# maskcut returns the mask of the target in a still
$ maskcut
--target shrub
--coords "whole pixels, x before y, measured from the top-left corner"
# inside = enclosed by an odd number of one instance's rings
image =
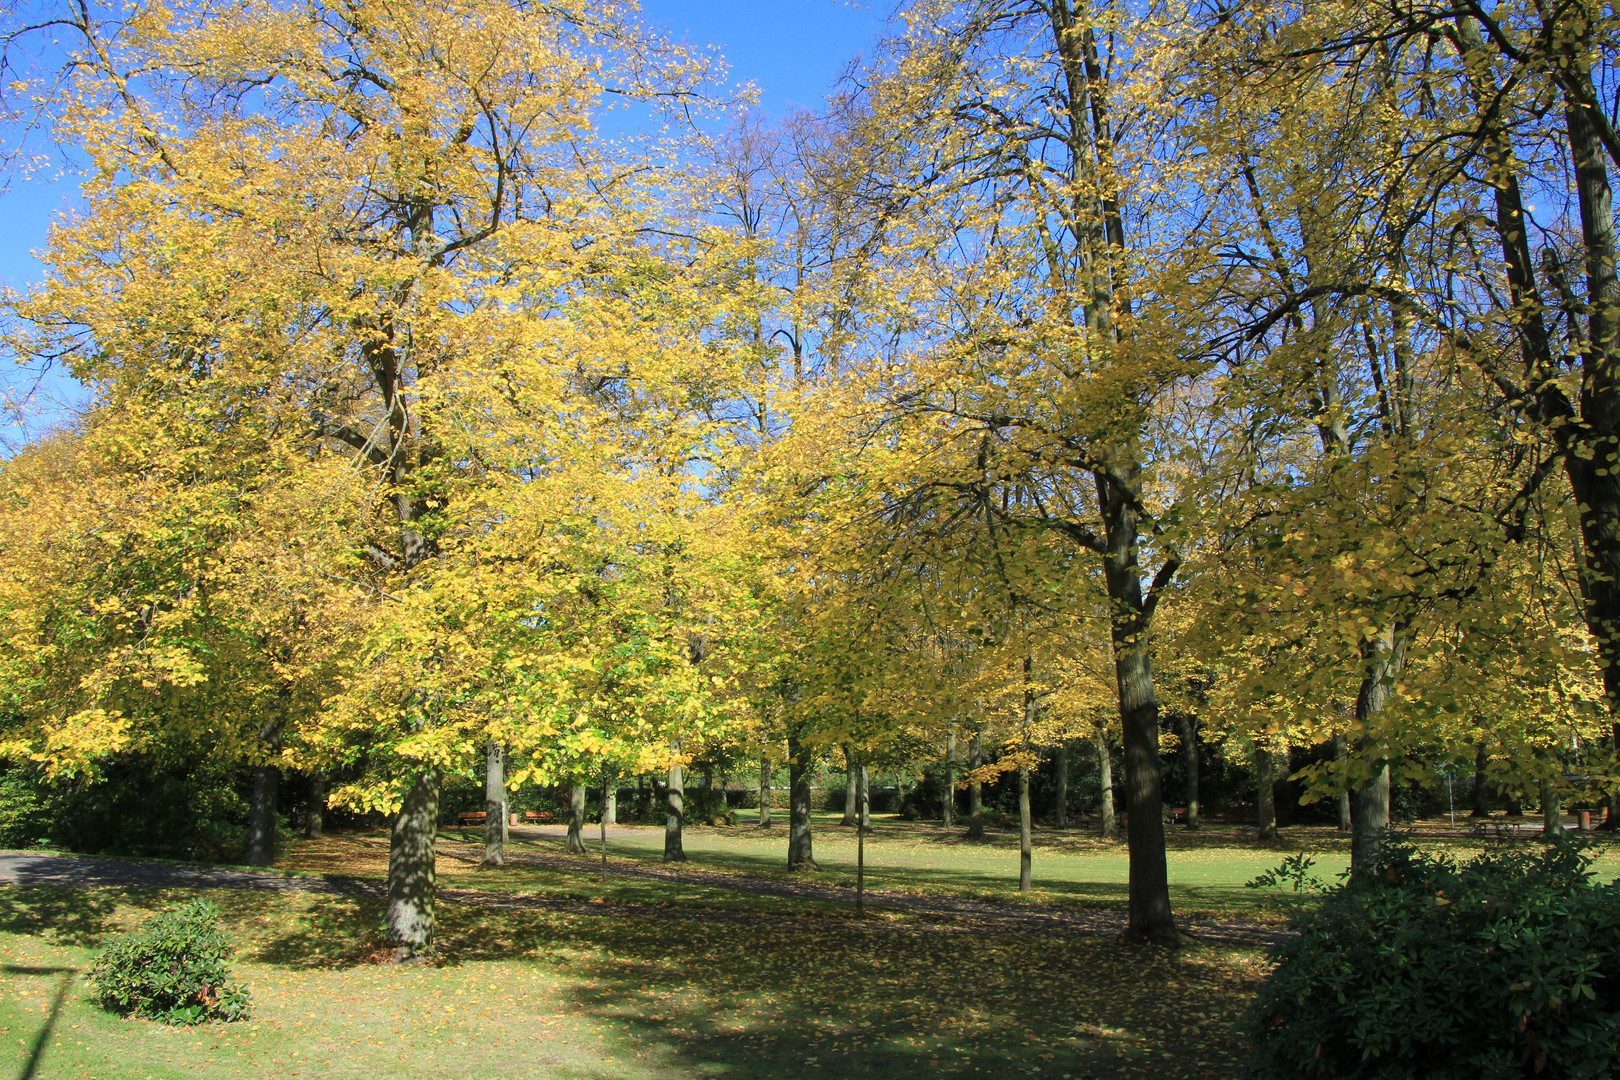
[[[1489,852],[1464,864],[1393,841],[1375,873],[1328,889],[1319,909],[1296,919],[1300,937],[1279,949],[1277,966],[1263,987],[1251,1017],[1256,1078],[1423,1078],[1469,1080],[1600,1078],[1620,1071],[1620,887],[1595,883],[1582,845],[1561,839],[1543,849]],[[1306,883],[1305,865],[1281,867],[1255,884],[1291,879],[1297,888]]]
[[[233,950],[218,925],[217,911],[209,902],[194,899],[178,909],[153,916],[139,930],[113,943],[98,957],[89,973],[100,1005],[110,1010],[179,1025],[215,1020],[232,1021],[248,1018],[250,997],[242,987],[231,985],[225,961]]]

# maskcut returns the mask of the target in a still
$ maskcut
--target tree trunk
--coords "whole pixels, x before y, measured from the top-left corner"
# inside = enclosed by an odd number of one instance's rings
[[[410,962],[432,945],[435,921],[436,837],[439,813],[439,776],[436,770],[424,769],[412,778],[394,820],[390,840],[386,923],[390,941],[396,946],[396,960]]]
[[[1491,811],[1487,777],[1488,755],[1485,739],[1480,739],[1476,745],[1471,817],[1476,818],[1489,818]]]
[[[1019,889],[1021,893],[1027,893],[1031,890],[1032,874],[1032,820],[1030,800],[1030,770],[1027,764],[1019,767],[1018,776],[1019,833],[1020,853]]]
[[[982,783],[976,778],[969,782],[969,823],[966,835],[971,838],[980,838],[984,837],[982,790]],[[970,740],[969,751],[970,769],[976,771],[982,766],[982,751],[980,734],[975,731]]]
[[[1099,758],[1100,811],[1101,821],[1100,826],[1101,836],[1106,839],[1114,839],[1117,835],[1116,811],[1114,798],[1112,761],[1105,730],[1099,727],[1094,736],[1095,745]]]
[[[955,763],[956,743],[956,736],[954,732],[947,734],[945,760],[945,779],[942,803],[942,826],[948,829],[953,828],[955,823],[956,777]]]
[[[617,776],[609,768],[604,768],[603,779],[602,811],[599,816],[600,870],[600,880],[605,887],[607,877],[608,861],[606,842],[609,819],[614,813],[616,802]]]
[[[486,815],[486,849],[482,864],[489,866],[504,866],[504,851],[507,798],[505,783],[505,747],[500,743],[492,741],[486,747],[485,811]]]
[[[306,839],[317,839],[323,836],[324,813],[327,799],[324,772],[317,770],[310,775],[310,800],[305,822],[304,835]]]
[[[1355,792],[1352,825],[1351,869],[1353,873],[1368,873],[1376,868],[1390,821],[1390,770],[1382,741],[1372,733],[1377,718],[1387,703],[1392,685],[1401,672],[1408,642],[1404,623],[1399,622],[1362,647],[1367,673],[1359,692],[1356,705],[1358,726],[1364,732],[1359,745],[1360,756],[1373,758],[1373,776],[1363,787]]]
[[[671,765],[668,776],[666,828],[663,860],[667,862],[687,861],[683,846],[684,804],[684,780],[682,767],[678,762]]]
[[[1356,873],[1369,872],[1376,867],[1382,847],[1384,834],[1389,829],[1391,778],[1389,763],[1385,761],[1376,766],[1373,777],[1353,794],[1351,867]]]
[[[273,762],[280,759],[284,702],[278,702],[279,714],[260,729],[259,736],[269,760],[254,767],[245,860],[248,866],[269,867],[274,860],[277,825],[277,805],[280,770]],[[285,699],[285,690],[280,696]]]
[[[839,824],[843,827],[853,827],[857,821],[857,812],[858,789],[857,768],[852,750],[846,744],[845,748],[846,766],[846,784],[844,814]]]
[[[864,830],[871,828],[870,815],[870,778],[868,766],[863,762],[857,766],[857,777],[858,787],[856,812],[860,828]]]
[[[1201,759],[1195,720],[1189,713],[1180,716],[1179,726],[1184,743],[1184,759],[1186,774],[1186,803],[1185,826],[1188,830],[1200,829],[1200,781]]]
[[[857,917],[864,917],[864,857],[866,837],[870,827],[870,796],[868,770],[864,763],[859,767],[857,803],[857,819],[859,823],[857,830],[857,866],[856,911]]]
[[[586,851],[582,836],[586,805],[586,788],[584,784],[576,782],[570,787],[570,810],[565,848],[566,853],[583,855]]]
[[[1544,835],[1551,836],[1560,835],[1564,832],[1560,802],[1560,797],[1553,782],[1544,778],[1540,783],[1540,797],[1544,829]]]
[[[617,796],[618,782],[616,776],[605,779],[603,793],[603,806],[601,822],[605,826],[615,826],[617,813]]]
[[[1169,897],[1160,766],[1158,751],[1158,709],[1154,692],[1148,641],[1143,633],[1122,634],[1116,619],[1114,651],[1125,743],[1129,861],[1128,938],[1170,943],[1179,941]]]
[[[1255,762],[1258,826],[1258,838],[1264,840],[1274,839],[1277,834],[1277,828],[1274,783],[1274,769],[1272,753],[1266,746],[1257,743],[1254,754]]]
[[[1340,792],[1337,800],[1338,804],[1339,831],[1343,833],[1350,833],[1352,829],[1351,800],[1350,792],[1346,789]],[[1346,735],[1338,734],[1334,738],[1336,757],[1340,762],[1345,761],[1348,755],[1348,747]]]
[[[1019,888],[1021,893],[1027,894],[1031,887],[1032,855],[1032,823],[1030,799],[1030,782],[1031,732],[1037,722],[1038,702],[1032,682],[1033,657],[1027,652],[1023,659],[1023,722],[1017,792],[1019,815],[1020,861]]]
[[[812,770],[810,751],[791,733],[788,740],[790,784],[790,828],[788,858],[788,869],[793,870],[804,869],[809,870],[820,869],[813,857],[811,822],[811,792],[810,781]]]
[[[1070,745],[1066,739],[1056,747],[1054,754],[1055,788],[1054,798],[1055,802],[1053,818],[1054,828],[1068,828],[1068,817],[1067,806],[1068,798]]]
[[[762,750],[760,760],[759,799],[759,828],[772,828],[772,804],[773,800],[772,779],[772,769],[768,753]]]

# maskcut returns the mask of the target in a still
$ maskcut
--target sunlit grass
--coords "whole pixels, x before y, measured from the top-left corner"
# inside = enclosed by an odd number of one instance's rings
[[[0,1067],[16,1070],[44,1034],[37,1077],[393,1077],[476,1078],[854,1076],[1237,1076],[1244,1048],[1235,1026],[1264,964],[1254,953],[1205,949],[1177,956],[1104,938],[1055,939],[940,931],[901,916],[730,922],[482,910],[448,903],[440,906],[442,951],[436,964],[411,968],[377,965],[376,899],[209,890],[242,952],[235,972],[255,996],[253,1021],[180,1030],[112,1017],[90,1003],[82,976],[99,941],[182,896],[179,891],[10,887],[0,897]],[[63,1008],[46,1031],[53,996],[66,984]]]

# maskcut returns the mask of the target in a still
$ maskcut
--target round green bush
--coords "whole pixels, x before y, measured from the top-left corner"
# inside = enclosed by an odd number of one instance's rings
[[[153,916],[138,930],[113,943],[96,960],[89,975],[99,1004],[110,1010],[177,1025],[246,1019],[249,1014],[249,996],[242,987],[230,984],[226,960],[233,950],[219,926],[217,910],[204,900],[193,900],[177,909]]]
[[[1262,1080],[1321,1078],[1460,1080],[1567,1080],[1620,1076],[1620,887],[1594,882],[1585,848],[1562,839],[1542,849],[1491,851],[1463,864],[1392,843],[1376,872],[1327,890],[1320,908],[1296,921],[1299,937],[1281,948],[1250,1018],[1256,1051],[1251,1075]],[[1279,872],[1299,880],[1302,865]]]

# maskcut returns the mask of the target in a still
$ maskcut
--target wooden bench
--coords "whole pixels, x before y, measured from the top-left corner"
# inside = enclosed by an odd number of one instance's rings
[[[1187,807],[1173,807],[1170,811],[1172,824],[1184,824],[1187,819]]]
[[[532,811],[528,811],[523,813],[523,818],[526,823],[548,823],[554,821],[555,817],[552,813],[543,811],[539,812]]]
[[[466,812],[458,814],[458,824],[463,826],[484,824],[487,820],[487,812]]]

